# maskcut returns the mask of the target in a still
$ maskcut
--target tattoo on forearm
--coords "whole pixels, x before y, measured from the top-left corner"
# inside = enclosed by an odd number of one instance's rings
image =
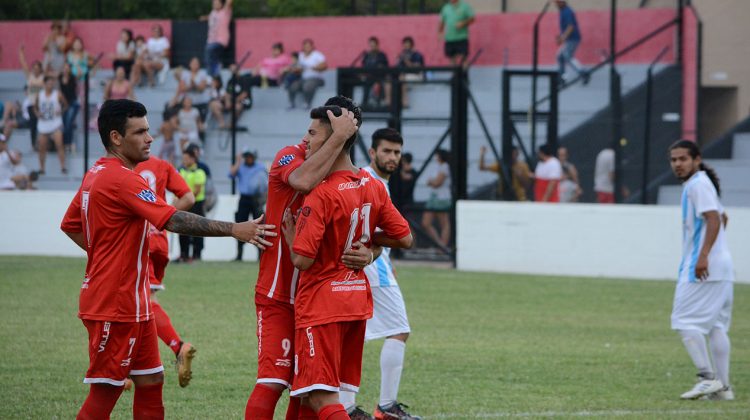
[[[213,237],[216,236],[231,236],[232,223],[212,220],[195,214],[183,211],[176,211],[166,224],[165,229],[179,234],[195,236]]]

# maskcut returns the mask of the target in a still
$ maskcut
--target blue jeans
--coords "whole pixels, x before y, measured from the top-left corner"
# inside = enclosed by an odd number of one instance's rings
[[[63,142],[65,145],[69,145],[73,143],[73,138],[74,126],[76,118],[80,108],[79,102],[75,99],[69,106],[66,110],[63,116],[63,122],[64,126],[63,133]]]
[[[567,40],[559,47],[557,54],[557,59],[559,67],[559,76],[562,77],[565,72],[566,64],[570,64],[582,77],[587,73],[580,64],[574,57],[580,42],[579,40]]]
[[[219,73],[221,63],[221,59],[224,51],[224,46],[219,43],[207,43],[205,50],[205,57],[206,68],[209,75],[213,77]]]

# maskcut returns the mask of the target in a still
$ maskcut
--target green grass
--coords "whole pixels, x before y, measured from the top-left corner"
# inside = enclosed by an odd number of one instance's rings
[[[732,379],[738,399],[733,402],[679,401],[678,396],[692,385],[695,373],[678,337],[668,327],[674,284],[670,282],[614,280],[468,273],[437,269],[403,267],[398,272],[413,331],[407,349],[400,399],[426,418],[582,417],[605,418],[749,418],[750,407],[750,286],[736,285],[732,333]],[[0,257],[0,418],[73,419],[88,390],[81,380],[87,366],[86,331],[76,316],[77,298],[85,263],[83,259],[19,257]],[[162,344],[162,357],[167,369],[164,395],[167,419],[239,419],[255,378],[256,344],[251,296],[257,272],[256,264],[204,263],[189,265],[171,265],[167,271],[166,290],[159,298],[179,332],[198,347],[191,386],[179,389],[171,363],[172,353]],[[370,411],[378,398],[380,341],[366,344],[362,388],[357,402]],[[129,418],[133,393],[124,393],[112,418]],[[283,397],[278,413],[286,406]]]

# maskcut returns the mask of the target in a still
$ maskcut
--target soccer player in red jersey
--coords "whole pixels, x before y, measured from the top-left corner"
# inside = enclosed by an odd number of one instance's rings
[[[257,318],[258,366],[257,381],[246,405],[245,420],[271,420],[282,391],[290,386],[293,375],[292,353],[294,346],[294,296],[299,273],[291,263],[288,244],[280,237],[268,239],[272,245],[261,256],[255,296],[255,305]],[[266,222],[279,227],[286,209],[295,212],[300,208],[305,194],[309,193],[329,172],[334,161],[348,139],[355,137],[360,121],[352,114],[346,114],[331,118],[329,132],[315,131],[311,126],[300,144],[284,147],[277,153],[269,173],[268,195],[266,205]],[[362,268],[374,258],[371,250],[361,246],[349,255],[346,262],[354,267]],[[313,154],[310,149],[311,140],[322,135],[329,136],[328,141]],[[291,402],[286,418],[296,418],[296,410],[300,400],[295,398]]]
[[[170,318],[156,298],[156,292],[164,289],[163,282],[166,267],[169,262],[169,253],[167,232],[163,230],[158,230],[152,224],[149,229],[149,276],[151,305],[153,309],[156,321],[157,335],[175,354],[179,385],[184,388],[190,383],[192,373],[191,364],[196,350],[191,343],[183,341],[173,326]],[[138,164],[135,169],[148,183],[152,191],[166,201],[166,190],[176,195],[172,205],[179,210],[188,211],[195,202],[195,196],[185,181],[171,163],[153,156],[147,160]]]
[[[411,247],[413,240],[408,224],[393,205],[383,184],[373,179],[368,172],[354,166],[350,158],[350,151],[355,139],[351,137],[336,158],[329,174],[305,199],[296,223],[296,231],[293,237],[291,217],[288,212],[284,222],[284,235],[288,242],[293,242],[291,259],[296,268],[302,271],[295,301],[295,373],[291,395],[304,398],[301,417],[310,416],[311,409],[319,419],[337,420],[350,418],[340,401],[337,396],[340,389],[357,392],[359,386],[366,320],[372,316],[373,306],[369,283],[363,270],[352,270],[343,264],[342,255],[356,243],[403,248]],[[342,99],[342,107],[322,107],[311,110],[312,130],[324,134],[313,138],[310,146],[313,153],[325,143],[330,133],[331,108],[341,112],[355,105]]]
[[[152,191],[146,181],[133,170],[138,163],[148,159],[153,138],[149,134],[149,128],[144,105],[130,100],[106,100],[98,116],[99,132],[107,153],[87,172],[64,217],[60,228],[89,256],[79,299],[79,315],[89,334],[89,367],[83,382],[90,384],[89,393],[76,419],[99,419],[108,418],[122,391],[125,380],[129,375],[135,385],[133,415],[135,419],[164,419],[164,408],[162,398],[163,368],[159,355],[156,328],[150,299],[148,273],[149,223],[157,228],[195,236],[229,236],[251,243],[261,248],[269,244],[263,236],[275,236],[274,226],[256,222],[234,223],[214,221],[173,208]]]

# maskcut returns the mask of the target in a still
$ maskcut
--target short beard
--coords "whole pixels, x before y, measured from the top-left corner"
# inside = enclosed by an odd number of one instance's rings
[[[375,165],[380,172],[383,173],[390,175],[394,173],[395,172],[397,168],[393,170],[389,170],[376,159],[375,161]]]

